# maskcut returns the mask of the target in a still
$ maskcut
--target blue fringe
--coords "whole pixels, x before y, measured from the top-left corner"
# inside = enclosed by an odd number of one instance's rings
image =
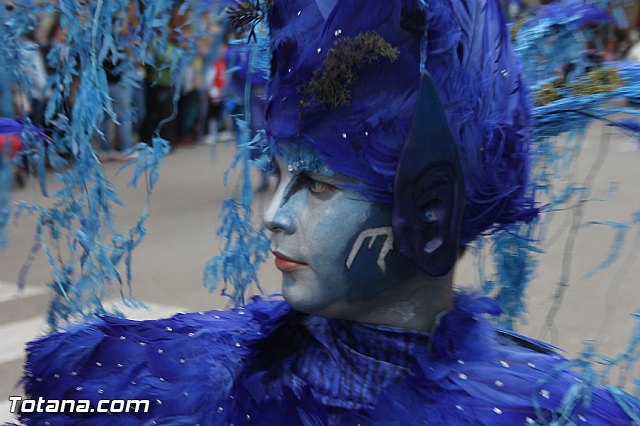
[[[24,286],[29,265],[41,248],[49,262],[54,276],[50,285],[55,293],[48,315],[49,324],[53,329],[65,322],[109,311],[101,301],[114,292],[120,295],[125,304],[140,305],[132,295],[132,252],[147,234],[144,227],[148,215],[147,206],[135,225],[123,231],[114,226],[113,208],[122,204],[114,187],[105,176],[90,143],[99,133],[98,128],[105,115],[117,123],[122,117],[115,117],[108,94],[108,85],[102,64],[107,61],[114,63],[128,54],[146,64],[152,63],[148,49],[153,43],[166,48],[168,23],[175,3],[171,0],[143,0],[144,14],[140,15],[140,25],[126,37],[113,30],[120,28],[127,11],[128,0],[97,1],[84,4],[71,0],[62,0],[56,4],[46,4],[17,10],[15,14],[26,24],[12,26],[12,32],[2,32],[1,57],[8,58],[19,54],[17,44],[8,42],[5,37],[17,40],[39,13],[59,13],[61,26],[67,30],[66,42],[53,46],[47,58],[48,66],[56,71],[46,84],[51,95],[45,110],[45,119],[53,133],[52,141],[45,142],[23,138],[24,148],[19,156],[39,178],[39,187],[43,195],[52,197],[52,208],[22,203],[17,204],[16,215],[33,214],[37,220],[34,247],[19,277],[19,286]],[[135,186],[144,179],[148,198],[159,178],[158,166],[168,151],[168,143],[156,137],[150,146],[139,144],[135,147],[140,156],[126,166],[134,170],[130,185]],[[200,14],[195,14],[187,24],[194,28],[193,37],[182,39],[184,47],[174,49],[174,59],[169,70],[178,86],[182,80],[182,72],[195,57],[197,38],[206,30],[199,25]],[[0,193],[0,236],[7,222],[7,169],[3,163]],[[56,171],[63,188],[50,195],[45,182],[47,161]],[[130,62],[129,69],[122,69],[124,84],[135,86],[140,84]],[[190,6],[201,12],[205,6],[201,1],[185,1],[180,8],[182,13]],[[78,83],[73,104],[69,110],[69,100],[74,82]],[[119,271],[120,264],[125,268],[124,277]]]

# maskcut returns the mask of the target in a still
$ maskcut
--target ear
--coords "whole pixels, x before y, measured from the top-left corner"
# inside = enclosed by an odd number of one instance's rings
[[[436,277],[444,275],[451,271],[457,259],[458,249],[458,236],[464,205],[464,181],[454,140],[450,134],[443,108],[430,76],[425,73],[422,77],[413,124],[399,161],[395,180],[394,195],[394,206],[392,222],[395,245],[403,255],[411,259],[428,275]]]

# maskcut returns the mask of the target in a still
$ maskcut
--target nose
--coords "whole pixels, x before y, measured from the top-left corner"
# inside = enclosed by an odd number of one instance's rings
[[[273,196],[263,217],[263,223],[266,228],[275,233],[280,232],[290,234],[295,231],[295,224],[294,217],[291,206],[291,199],[286,196],[287,185],[281,182]]]

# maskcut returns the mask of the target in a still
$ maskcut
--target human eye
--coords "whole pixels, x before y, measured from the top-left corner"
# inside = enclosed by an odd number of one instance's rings
[[[309,191],[314,194],[329,194],[335,192],[337,188],[334,186],[329,184],[312,178],[308,176],[305,176],[305,185]]]

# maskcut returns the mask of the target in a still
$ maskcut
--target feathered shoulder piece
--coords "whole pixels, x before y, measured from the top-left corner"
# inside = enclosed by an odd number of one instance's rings
[[[24,384],[26,393],[30,398],[88,400],[94,409],[100,399],[129,399],[150,401],[147,413],[123,414],[116,419],[113,415],[98,416],[94,413],[23,413],[22,420],[29,424],[43,424],[45,419],[51,424],[70,424],[91,416],[93,425],[138,425],[153,421],[163,424],[203,424],[215,424],[217,413],[215,404],[227,398],[236,378],[255,343],[272,333],[289,313],[290,307],[283,301],[254,299],[245,309],[179,314],[167,319],[143,321],[135,321],[104,316],[91,323],[73,327],[64,332],[46,336],[29,344]]]

